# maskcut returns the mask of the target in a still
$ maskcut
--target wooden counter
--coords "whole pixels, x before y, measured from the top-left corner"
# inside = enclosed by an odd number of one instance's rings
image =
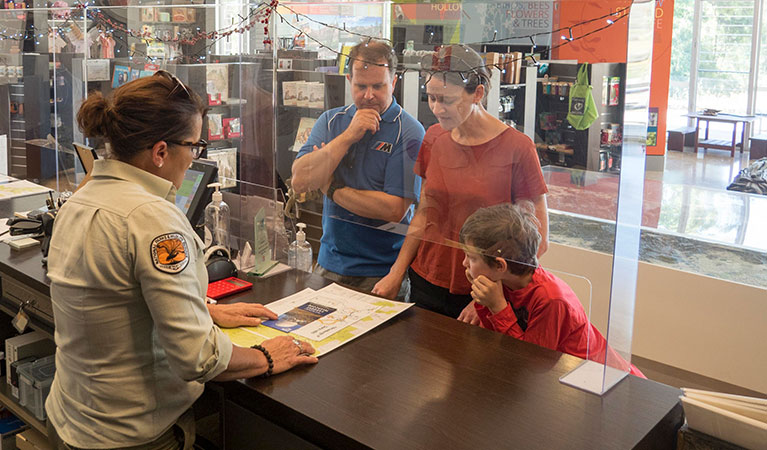
[[[318,365],[300,368],[266,379],[252,379],[219,384],[225,394],[223,432],[225,448],[351,448],[414,449],[418,448],[471,449],[507,448],[542,449],[645,448],[652,449],[675,448],[676,433],[683,421],[678,389],[630,375],[602,397],[561,384],[557,379],[578,365],[581,360],[414,307],[369,333],[322,357]],[[0,272],[4,292],[9,278],[46,297],[49,283],[41,265],[39,248],[12,254],[7,245],[0,244]],[[307,287],[322,288],[328,281],[312,275],[291,271],[263,280],[253,279],[254,289],[228,301],[270,301]],[[32,323],[43,331],[53,323],[40,313]],[[14,299],[2,298],[3,311],[14,311]]]

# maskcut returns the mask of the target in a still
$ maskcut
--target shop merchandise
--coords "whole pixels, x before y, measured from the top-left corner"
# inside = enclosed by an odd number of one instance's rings
[[[217,140],[224,139],[223,131],[222,114],[207,114],[208,130],[208,140],[212,141]]]
[[[592,88],[588,80],[588,64],[582,64],[579,69],[575,85],[570,91],[569,104],[567,120],[576,130],[584,130],[590,127],[591,125],[598,116],[596,105],[591,92]]]

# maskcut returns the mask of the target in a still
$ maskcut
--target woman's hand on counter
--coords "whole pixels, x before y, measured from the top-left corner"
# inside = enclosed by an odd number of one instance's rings
[[[371,292],[382,297],[390,299],[395,299],[400,290],[402,283],[404,279],[404,275],[397,274],[390,272],[375,284]]]
[[[274,365],[272,374],[277,374],[288,370],[298,365],[318,363],[318,359],[312,355],[315,351],[312,345],[305,341],[298,340],[290,336],[282,336],[264,341],[261,345],[270,353]]]
[[[214,323],[220,327],[227,328],[231,328],[241,326],[257,326],[261,324],[262,320],[274,319],[278,318],[276,314],[261,304],[255,303],[234,303],[230,304],[207,304],[209,312]]]

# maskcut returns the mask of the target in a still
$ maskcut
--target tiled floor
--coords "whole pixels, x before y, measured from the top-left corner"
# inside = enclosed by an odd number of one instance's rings
[[[666,183],[690,185],[718,189],[725,189],[732,181],[739,171],[748,165],[748,153],[736,153],[734,158],[730,156],[730,151],[709,149],[704,153],[702,149],[696,154],[688,147],[685,152],[669,151],[666,156],[664,172],[647,171],[647,178],[662,181]]]
[[[741,169],[748,165],[748,155],[736,153],[733,159],[727,151],[710,150],[696,154],[689,149],[683,153],[672,151],[667,154],[664,172],[647,171],[644,189],[643,227],[660,232],[765,252],[767,248],[767,235],[764,231],[764,226],[767,222],[767,196],[740,193],[725,190]],[[543,172],[550,191],[548,199],[551,210],[611,221],[615,221],[619,176],[614,174],[595,173],[546,165]]]

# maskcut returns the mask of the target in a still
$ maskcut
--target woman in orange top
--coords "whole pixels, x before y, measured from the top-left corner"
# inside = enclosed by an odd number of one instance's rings
[[[536,216],[540,222],[542,239],[538,254],[545,252],[548,242],[548,219],[545,196],[547,190],[534,144],[528,137],[502,122],[486,110],[483,104],[490,82],[490,73],[481,57],[471,48],[461,45],[442,46],[423,63],[429,106],[439,122],[427,130],[414,170],[424,179],[418,208],[399,256],[387,275],[373,289],[373,293],[391,298],[395,296],[404,277],[408,273],[411,284],[411,301],[422,307],[474,324],[479,323],[470,295],[471,288],[462,268],[463,252],[458,243],[460,229],[466,218],[479,208],[496,204],[526,200],[533,201]]]

